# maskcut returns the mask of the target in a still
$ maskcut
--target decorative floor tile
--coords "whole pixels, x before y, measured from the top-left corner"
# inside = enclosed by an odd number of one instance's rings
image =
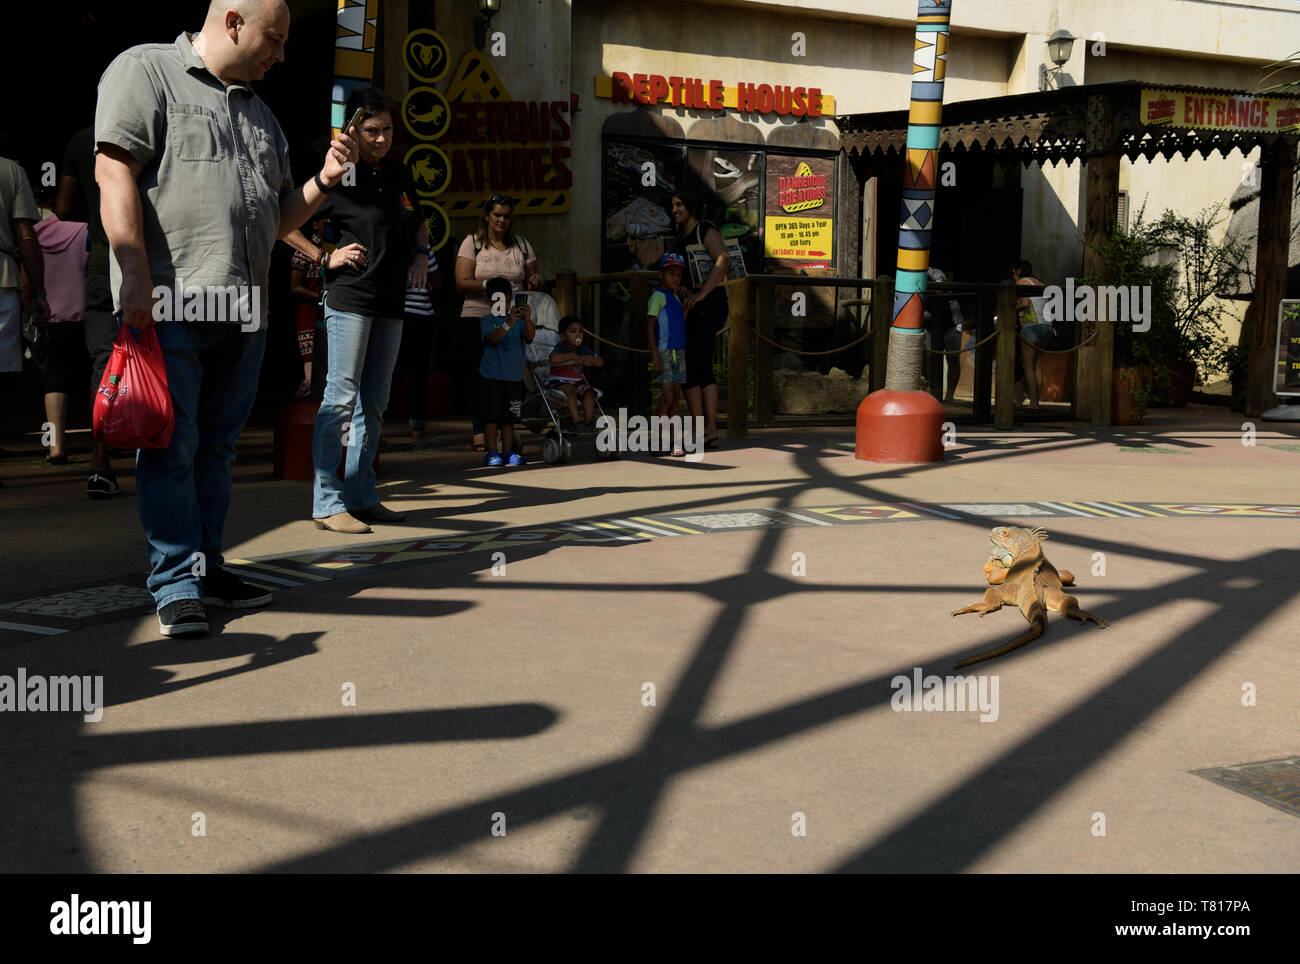
[[[1300,756],[1276,760],[1234,765],[1190,771],[1195,775],[1243,794],[1294,816],[1300,817]]]
[[[964,504],[944,503],[943,507],[970,515],[999,517],[1006,516],[1049,516],[1055,514],[1044,508],[1024,503],[1012,504]]]
[[[774,518],[754,512],[724,512],[720,513],[689,515],[673,515],[672,519],[709,530],[724,529],[735,529],[780,526],[787,525],[786,520]]]
[[[73,619],[82,619],[101,613],[116,612],[144,605],[152,605],[153,599],[150,593],[142,588],[125,586],[118,584],[104,585],[0,605],[0,610],[4,610]]]

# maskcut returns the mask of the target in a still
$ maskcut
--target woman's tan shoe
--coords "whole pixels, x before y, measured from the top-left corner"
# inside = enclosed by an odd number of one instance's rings
[[[369,526],[353,517],[349,512],[343,511],[322,519],[313,519],[317,528],[345,534],[363,534],[373,532]]]

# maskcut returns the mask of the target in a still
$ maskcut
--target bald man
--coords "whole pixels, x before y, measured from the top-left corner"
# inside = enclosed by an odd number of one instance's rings
[[[126,324],[142,330],[154,325],[164,353],[176,424],[168,447],[138,452],[136,478],[140,515],[151,553],[148,586],[155,599],[161,632],[166,636],[201,635],[208,631],[206,605],[248,608],[269,604],[272,594],[243,582],[223,567],[221,548],[236,444],[254,400],[265,343],[266,290],[273,244],[305,221],[343,177],[346,164],[357,159],[356,142],[344,133],[332,142],[321,170],[301,188],[293,187],[286,138],[270,110],[249,86],[284,58],[291,16],[284,0],[216,0],[198,34],[183,33],[172,43],[135,46],[116,57],[100,81],[94,133],[102,222],[111,247],[110,280],[115,307]]]

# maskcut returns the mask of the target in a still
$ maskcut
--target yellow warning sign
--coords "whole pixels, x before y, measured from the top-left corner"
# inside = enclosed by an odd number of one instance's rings
[[[446,94],[450,124],[440,143],[450,161],[450,186],[439,196],[438,204],[452,218],[480,215],[484,201],[493,194],[503,194],[515,199],[514,215],[564,213],[570,209],[572,176],[569,166],[572,113],[576,110],[576,94],[563,101],[514,101],[486,56],[478,50],[467,52],[451,75]]]
[[[446,132],[450,123],[450,113],[446,99],[435,88],[422,86],[413,88],[402,101],[402,119],[407,130],[416,140],[435,141],[442,137]]]
[[[415,79],[424,83],[435,83],[444,77],[450,64],[448,48],[445,40],[436,31],[429,29],[417,29],[408,34],[404,42],[403,51],[403,59],[408,73]]]
[[[420,198],[419,202],[422,213],[428,226],[429,236],[428,246],[432,250],[436,250],[446,243],[451,234],[451,225],[447,214],[439,204],[426,198]]]
[[[437,146],[430,144],[418,144],[405,155],[404,162],[411,174],[416,186],[417,193],[422,196],[430,197],[439,195],[445,190],[450,181],[451,168],[446,154]]]

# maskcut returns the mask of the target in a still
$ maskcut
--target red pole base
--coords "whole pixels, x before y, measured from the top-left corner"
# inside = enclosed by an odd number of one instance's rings
[[[292,401],[282,407],[275,417],[273,443],[273,471],[277,478],[295,481],[313,481],[315,477],[313,454],[313,437],[316,418],[321,402],[320,398],[307,398]],[[343,479],[347,453],[345,448],[337,473],[339,478]],[[380,458],[377,450],[373,465],[378,477]]]
[[[873,393],[863,400],[857,411],[855,457],[861,461],[888,463],[922,463],[943,461],[942,426],[946,417],[941,403],[926,391],[899,392],[885,389]]]

